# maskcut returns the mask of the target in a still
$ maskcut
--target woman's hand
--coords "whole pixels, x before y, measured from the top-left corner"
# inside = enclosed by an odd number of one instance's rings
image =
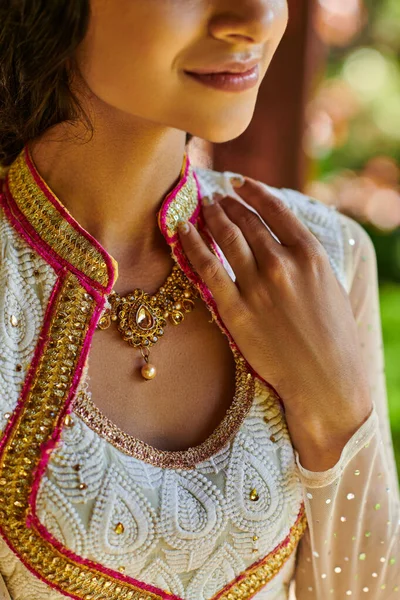
[[[348,296],[332,270],[324,247],[281,200],[268,193],[261,184],[246,177],[245,182],[238,192],[247,204],[256,210],[281,243],[275,239],[259,217],[234,198],[219,196],[213,205],[203,206],[203,214],[209,230],[237,276],[234,283],[216,256],[209,250],[198,231],[190,224],[188,233],[179,233],[183,248],[192,265],[212,293],[223,321],[246,360],[259,375],[274,387],[282,399],[292,440],[300,455],[303,467],[324,470],[335,464],[345,443],[368,417],[372,409],[369,388],[358,345],[357,329]],[[318,462],[312,455],[319,452]]]

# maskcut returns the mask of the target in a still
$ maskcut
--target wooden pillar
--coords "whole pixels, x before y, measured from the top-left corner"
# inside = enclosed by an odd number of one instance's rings
[[[289,0],[289,22],[287,30],[260,88],[255,112],[252,122],[246,131],[238,138],[228,143],[211,145],[211,161],[213,168],[219,171],[228,170],[242,173],[268,183],[273,186],[302,189],[305,181],[305,158],[302,150],[306,101],[310,87],[312,65],[317,54],[313,47],[312,24],[314,0]]]

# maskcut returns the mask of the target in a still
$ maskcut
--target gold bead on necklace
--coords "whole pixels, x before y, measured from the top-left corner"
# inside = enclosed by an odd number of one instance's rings
[[[150,349],[164,334],[164,329],[168,322],[177,325],[183,322],[185,313],[191,312],[195,305],[194,300],[198,296],[198,292],[194,285],[190,282],[178,265],[174,264],[172,271],[165,282],[154,295],[150,295],[140,289],[136,289],[123,297],[113,290],[108,297],[111,308],[107,308],[105,312],[100,319],[97,327],[102,330],[106,329],[115,321],[124,341],[139,349],[145,362],[141,369],[141,373],[144,379],[151,380],[156,377],[156,367],[149,362]]]

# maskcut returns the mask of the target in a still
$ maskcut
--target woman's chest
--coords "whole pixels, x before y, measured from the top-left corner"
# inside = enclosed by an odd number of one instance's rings
[[[155,365],[157,373],[153,380],[147,381],[141,376],[141,368],[145,363],[138,348],[134,348],[125,342],[114,324],[107,330],[97,330],[93,337],[87,361],[87,388],[96,407],[123,431],[161,450],[181,450],[203,443],[216,428],[231,404],[236,393],[235,376],[236,367],[234,357],[226,339],[212,319],[210,313],[202,302],[197,300],[195,310],[186,316],[183,322],[177,326],[168,325],[164,336],[151,348],[149,362]]]

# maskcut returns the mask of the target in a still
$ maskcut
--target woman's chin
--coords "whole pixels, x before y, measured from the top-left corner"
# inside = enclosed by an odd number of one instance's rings
[[[206,127],[187,129],[193,135],[201,138],[211,143],[223,143],[231,141],[240,136],[250,126],[251,118],[245,122],[238,122],[227,124],[219,123],[217,124],[213,123]]]

